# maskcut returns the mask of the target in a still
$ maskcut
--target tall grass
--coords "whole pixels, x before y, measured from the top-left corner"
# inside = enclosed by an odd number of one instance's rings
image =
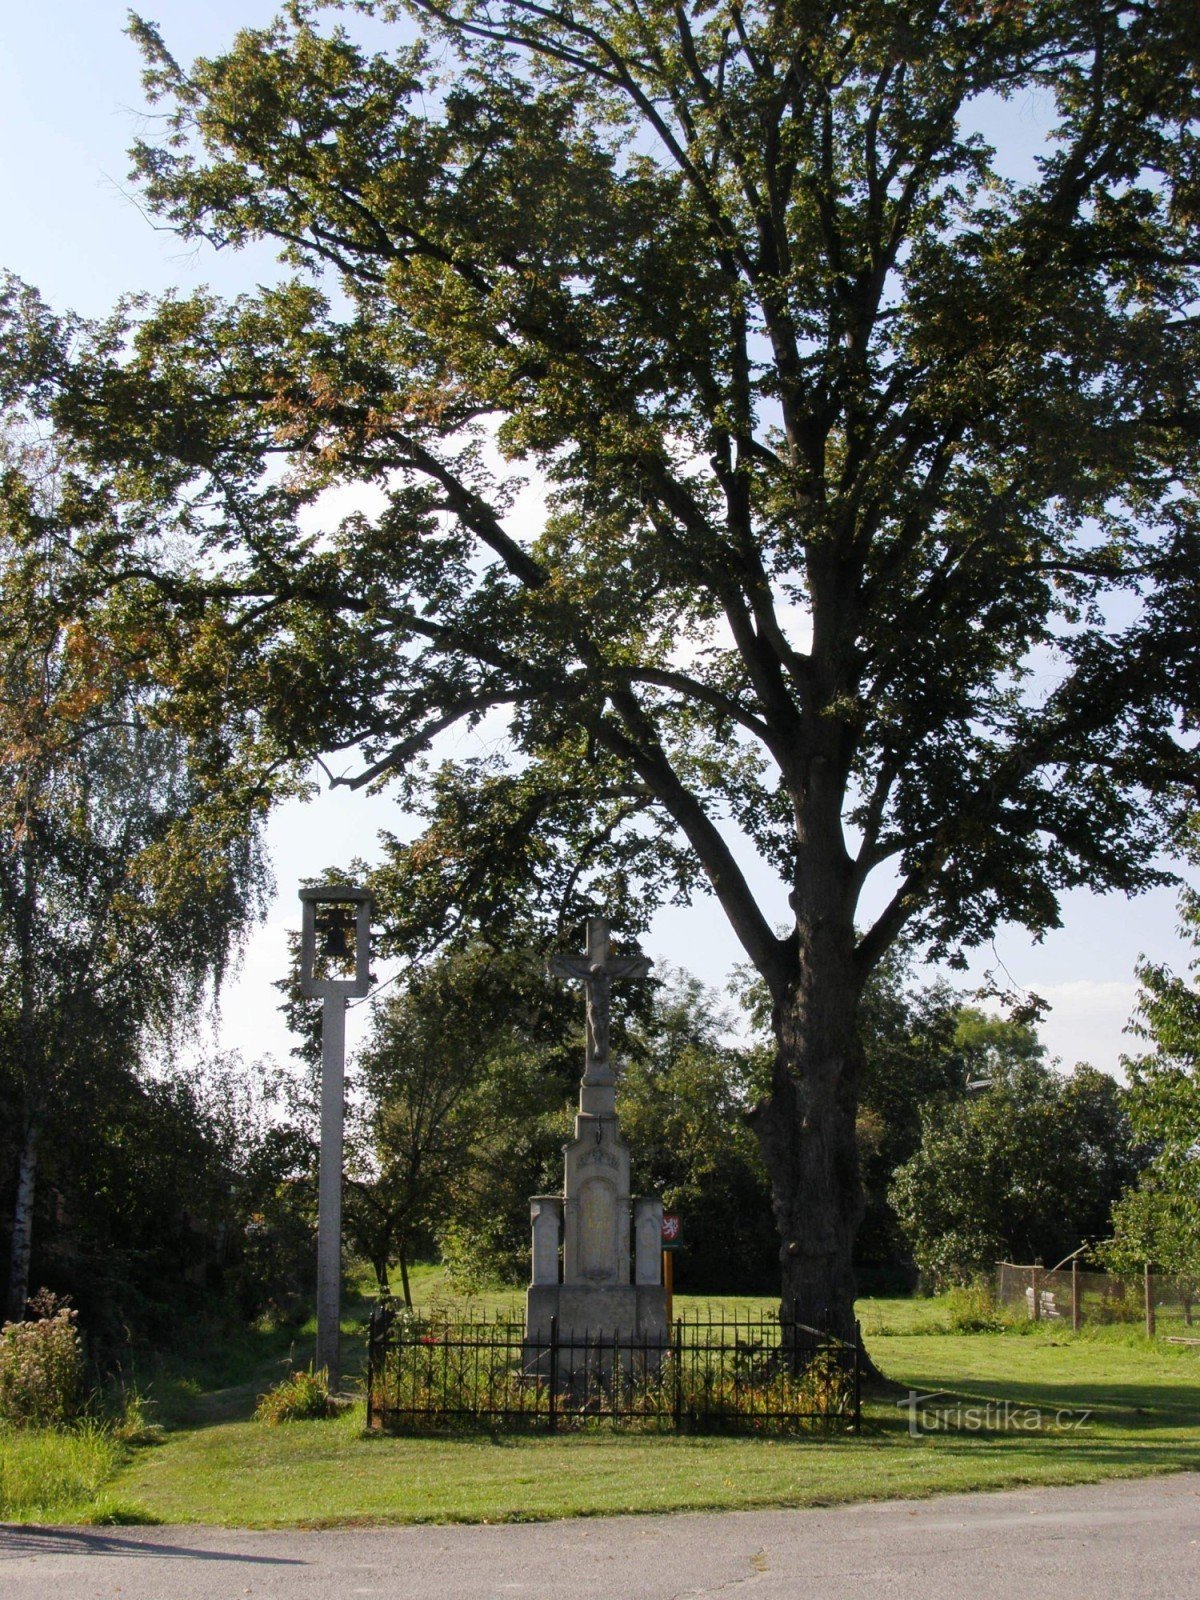
[[[11,1429],[0,1427],[0,1519],[11,1521],[55,1520],[87,1508],[123,1460],[124,1446],[112,1429],[90,1419],[69,1429]]]
[[[327,1419],[336,1414],[336,1407],[330,1397],[327,1368],[316,1369],[310,1368],[292,1371],[284,1380],[261,1397],[255,1410],[254,1419],[276,1425],[284,1422]]]
[[[945,1296],[950,1332],[962,1334],[985,1333],[1003,1333],[1013,1326],[1017,1320],[998,1299],[990,1282],[981,1278],[968,1284],[954,1287]]]

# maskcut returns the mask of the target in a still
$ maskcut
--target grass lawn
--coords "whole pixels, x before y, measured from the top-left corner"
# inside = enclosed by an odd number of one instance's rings
[[[263,1334],[221,1353],[209,1351],[202,1381],[163,1377],[161,1388],[176,1423],[162,1443],[129,1451],[115,1468],[93,1457],[38,1495],[27,1463],[25,1492],[11,1497],[4,1484],[17,1482],[6,1456],[14,1435],[0,1437],[0,1509],[7,1519],[198,1522],[261,1527],[391,1521],[493,1521],[621,1512],[829,1504],[839,1501],[1082,1480],[1200,1467],[1200,1349],[1148,1343],[1136,1330],[1117,1327],[1072,1333],[1050,1325],[999,1334],[951,1334],[945,1305],[928,1299],[863,1301],[859,1309],[873,1356],[898,1389],[868,1400],[862,1436],[769,1440],[631,1435],[606,1431],[551,1437],[382,1438],[364,1435],[361,1405],[332,1421],[271,1427],[250,1420],[255,1396],[277,1376],[289,1353],[287,1335]],[[1042,1430],[932,1431],[913,1439],[895,1394],[910,1388],[1042,1409]],[[349,1307],[347,1367],[360,1352],[364,1300]],[[423,1302],[441,1292],[437,1273],[417,1271],[413,1288]],[[1078,1429],[1053,1421],[1063,1408],[1092,1412]],[[496,1295],[480,1301],[491,1312],[519,1305],[519,1297]],[[294,1353],[300,1363],[309,1359],[311,1328],[297,1336]],[[701,1306],[680,1296],[676,1306],[684,1314]]]

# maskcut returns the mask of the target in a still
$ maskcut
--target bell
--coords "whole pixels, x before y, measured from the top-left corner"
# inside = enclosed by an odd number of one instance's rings
[[[325,957],[344,961],[352,952],[351,938],[354,932],[354,922],[342,913],[332,912],[325,920],[325,931],[321,952]]]

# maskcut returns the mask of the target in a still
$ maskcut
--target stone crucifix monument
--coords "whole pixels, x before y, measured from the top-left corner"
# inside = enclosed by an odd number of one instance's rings
[[[609,1050],[611,984],[616,980],[643,976],[651,967],[648,958],[613,956],[606,919],[594,916],[588,923],[585,954],[552,957],[549,972],[583,982],[586,1005],[586,1052],[574,1138],[564,1146],[565,1172],[563,1195],[532,1197],[532,1280],[527,1297],[526,1331],[548,1337],[551,1317],[558,1316],[561,1340],[628,1338],[652,1343],[667,1339],[666,1292],[661,1283],[661,1199],[630,1197],[630,1151],[620,1135],[615,1105],[615,1078]]]

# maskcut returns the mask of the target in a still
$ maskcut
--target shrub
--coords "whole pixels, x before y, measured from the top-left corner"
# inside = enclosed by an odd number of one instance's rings
[[[1004,1307],[998,1300],[991,1285],[985,1280],[977,1280],[969,1284],[951,1289],[946,1298],[950,1331],[959,1333],[1003,1332],[1010,1326],[1012,1320]]]
[[[487,1234],[456,1222],[449,1222],[440,1236],[439,1243],[446,1285],[453,1296],[471,1298],[490,1288],[498,1287],[503,1281],[504,1256],[496,1248],[495,1240]]]
[[[0,1419],[18,1427],[59,1427],[78,1416],[82,1399],[83,1379],[82,1339],[76,1324],[76,1311],[44,1289],[29,1302],[35,1317],[25,1321],[5,1323],[0,1330]]]
[[[1133,1295],[1126,1295],[1123,1291],[1118,1294],[1105,1293],[1095,1313],[1095,1321],[1103,1325],[1140,1323],[1144,1317],[1144,1303]]]
[[[117,1381],[111,1384],[101,1399],[99,1406],[100,1416],[118,1441],[124,1446],[140,1446],[160,1443],[164,1435],[163,1424],[156,1418],[157,1404],[134,1383]]]
[[[255,1411],[255,1418],[273,1425],[289,1421],[318,1420],[334,1416],[336,1409],[329,1392],[327,1371],[323,1368],[314,1371],[312,1367],[292,1372],[289,1376],[261,1397]]]

